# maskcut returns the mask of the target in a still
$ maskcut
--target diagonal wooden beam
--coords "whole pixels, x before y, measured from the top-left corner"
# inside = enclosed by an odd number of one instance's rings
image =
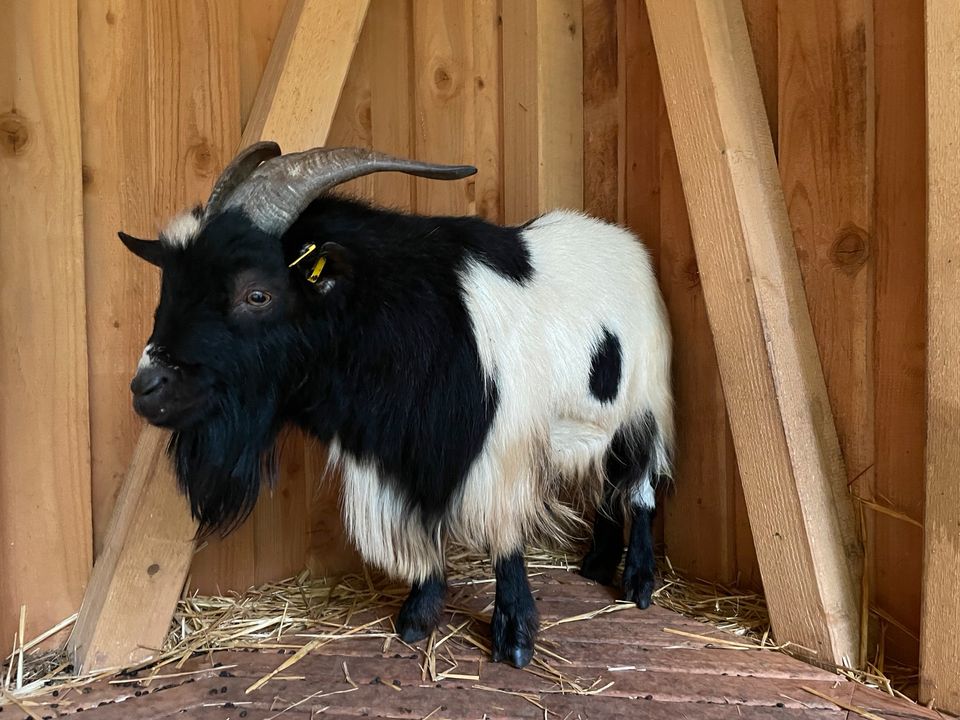
[[[960,504],[960,482],[956,476],[960,461],[960,316],[956,307],[960,292],[960,236],[957,231],[957,219],[960,215],[960,40],[960,6],[953,0],[926,0],[927,185],[928,306],[926,494],[920,672],[920,698],[952,713],[960,713]]]
[[[169,433],[146,427],[139,440],[101,554],[96,563],[68,648],[77,672],[127,666],[149,660],[162,644],[192,559],[195,527],[183,498],[179,495],[165,450]],[[368,6],[368,0],[290,0],[241,143],[241,148],[262,138],[277,140],[287,152],[325,143]]]
[[[690,218],[691,228],[752,528],[774,629],[779,641],[789,641],[808,649],[814,660],[824,663],[858,663],[859,657],[861,551],[857,527],[806,302],[759,83],[740,0],[646,0]]]

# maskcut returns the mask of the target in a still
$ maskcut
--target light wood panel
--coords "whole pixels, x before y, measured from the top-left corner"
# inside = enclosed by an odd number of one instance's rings
[[[0,383],[3,392],[0,408],[0,635],[7,644],[16,631],[20,607],[25,604],[28,639],[74,613],[92,565],[86,317],[83,264],[80,117],[76,2],[65,0],[11,0],[0,7],[0,155]]]
[[[926,16],[927,208],[928,348],[926,478],[926,500],[920,680],[921,699],[956,713],[960,712],[960,588],[960,483],[956,480],[960,459],[960,319],[956,302],[960,294],[960,238],[956,226],[960,211],[960,75],[960,5],[950,0],[926,0]]]
[[[503,29],[503,67],[508,68],[503,77],[504,206],[505,220],[510,223],[523,222],[546,210],[559,207],[583,208],[583,77],[582,4],[573,0],[532,0],[524,3],[504,3],[502,7]]]
[[[70,645],[77,664],[89,669],[143,660],[161,644],[193,555],[193,526],[165,451],[169,434],[149,428],[131,415],[128,384],[150,330],[158,283],[157,271],[129,255],[116,238],[117,229],[153,236],[168,217],[206,198],[215,177],[232,156],[239,140],[239,85],[237,71],[238,4],[233,0],[199,0],[187,3],[169,0],[141,6],[99,2],[85,3],[81,12],[84,140],[87,273],[97,281],[89,283],[92,408],[95,493],[101,550]],[[182,77],[204,77],[207,84],[202,103],[181,82]]]
[[[672,3],[650,0],[647,5],[665,92],[718,359],[772,620],[779,637],[808,647],[822,662],[840,662],[859,653],[859,546],[837,441],[802,287],[742,7],[737,1]]]

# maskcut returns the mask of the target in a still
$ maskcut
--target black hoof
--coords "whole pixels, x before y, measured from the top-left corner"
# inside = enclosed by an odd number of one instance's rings
[[[506,662],[517,668],[523,668],[531,662],[533,656],[538,625],[538,619],[533,609],[516,613],[508,611],[502,612],[495,608],[493,615],[491,626],[493,640],[492,647],[492,658],[494,662]]]
[[[441,580],[429,580],[421,585],[415,585],[403,604],[397,617],[396,628],[398,636],[406,643],[415,643],[429,636],[438,624],[442,613],[445,588],[445,583]]]
[[[608,553],[602,553],[591,550],[582,559],[579,574],[583,577],[603,585],[612,585],[616,569],[616,564],[610,562]]]
[[[655,581],[652,570],[628,566],[624,568],[623,579],[623,589],[625,599],[635,603],[639,609],[646,609],[650,606],[655,586]]]

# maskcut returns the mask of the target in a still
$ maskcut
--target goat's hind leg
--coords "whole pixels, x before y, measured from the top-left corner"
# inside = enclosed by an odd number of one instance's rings
[[[596,510],[591,547],[581,561],[580,575],[604,585],[611,585],[618,566],[623,556],[624,542],[624,525],[622,505],[616,488],[608,483],[602,505]]]
[[[655,511],[654,507],[647,507],[641,504],[631,502],[632,523],[622,582],[625,599],[634,602],[641,610],[649,607],[655,586],[655,563],[652,528]]]
[[[493,662],[506,661],[518,668],[526,666],[532,659],[539,626],[539,619],[527,576],[522,551],[518,550],[511,554],[495,560],[496,594],[491,624],[493,656]]]
[[[413,583],[411,590],[400,610],[396,624],[397,633],[404,642],[413,643],[425,638],[437,627],[443,610],[446,591],[446,580],[442,573],[428,578],[424,582]]]

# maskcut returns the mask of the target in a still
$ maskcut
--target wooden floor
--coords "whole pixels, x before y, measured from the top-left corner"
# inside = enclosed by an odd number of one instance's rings
[[[437,654],[441,658],[449,654],[458,662],[455,674],[480,678],[424,681],[423,646],[411,649],[395,640],[371,639],[337,640],[311,652],[261,688],[247,695],[246,688],[293,656],[293,651],[227,651],[192,660],[180,670],[163,669],[152,682],[131,678],[41,699],[44,704],[29,707],[35,718],[67,716],[83,710],[79,720],[125,720],[139,718],[175,718],[264,720],[271,718],[441,718],[664,718],[675,719],[750,718],[821,719],[862,717],[803,689],[810,689],[885,718],[938,718],[938,714],[846,681],[777,652],[729,649],[666,631],[670,629],[728,638],[715,630],[654,606],[645,612],[633,608],[548,628],[542,633],[542,648],[569,661],[541,652],[550,667],[521,671],[487,662],[486,653],[457,639],[445,644]],[[544,624],[610,605],[615,592],[558,570],[534,578],[534,589]],[[455,602],[477,610],[488,607],[493,595],[492,584],[469,587]],[[546,677],[552,667],[582,687],[607,688],[590,696],[562,693],[557,680]],[[23,711],[8,705],[0,713],[0,720],[25,717]],[[451,616],[451,625],[463,623],[463,616]],[[450,664],[437,660],[438,674]]]

